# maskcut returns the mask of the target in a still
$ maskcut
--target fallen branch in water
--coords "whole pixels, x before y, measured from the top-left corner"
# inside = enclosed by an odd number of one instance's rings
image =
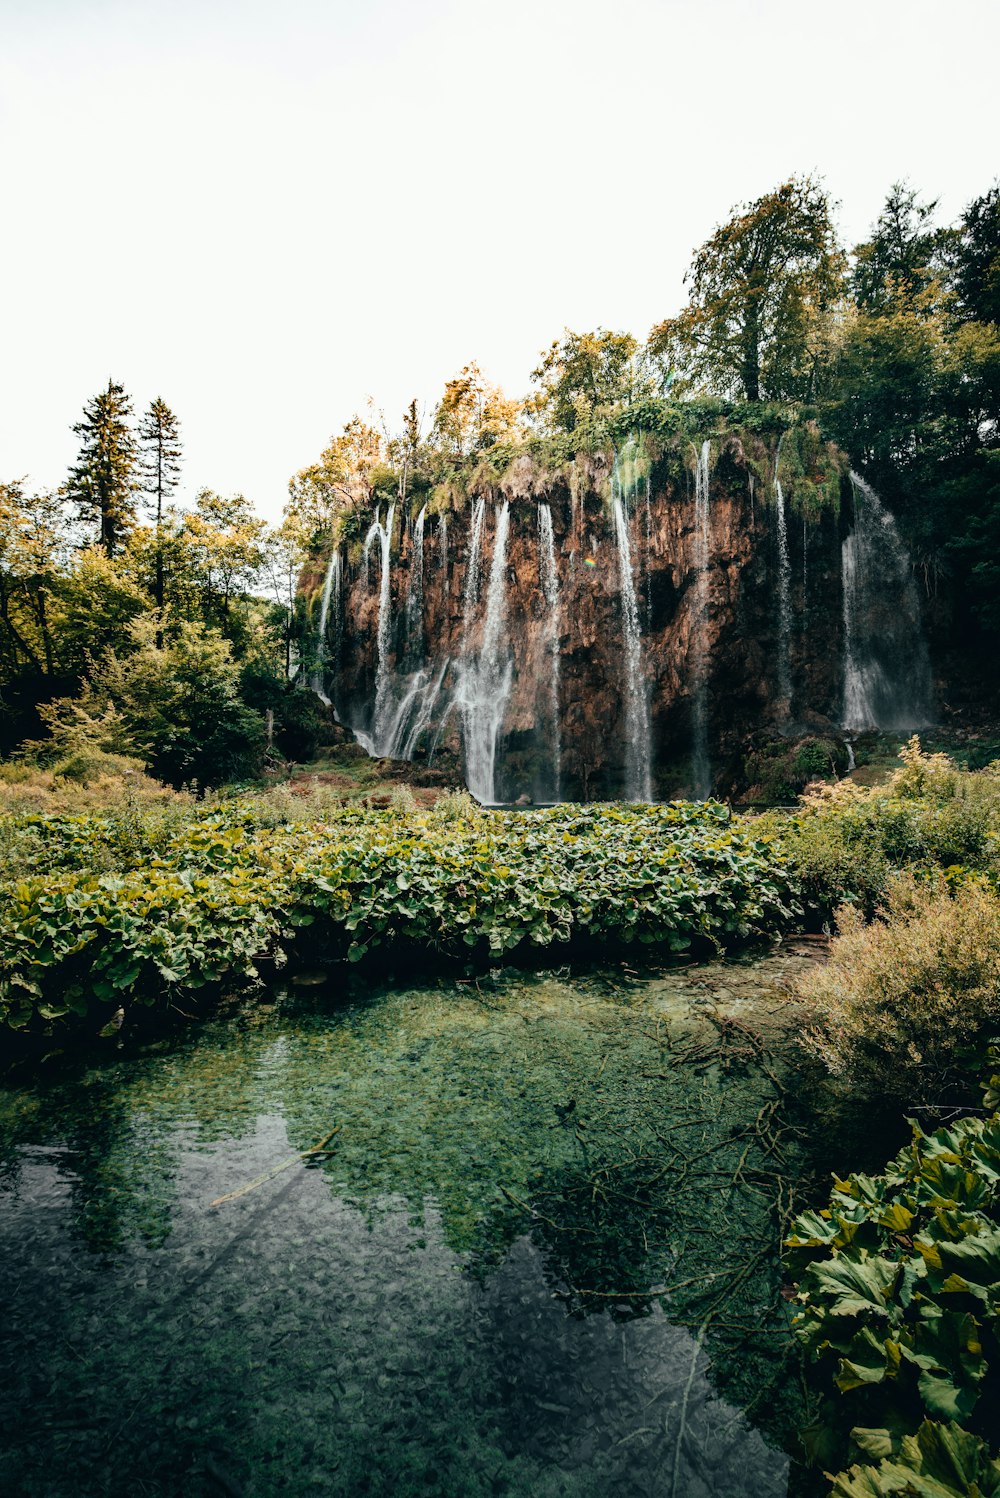
[[[249,1183],[212,1201],[209,1206],[213,1208],[243,1196],[250,1192],[301,1160],[322,1152],[326,1152],[326,1147],[329,1142],[339,1131],[342,1126],[338,1125],[317,1144],[289,1158]]]

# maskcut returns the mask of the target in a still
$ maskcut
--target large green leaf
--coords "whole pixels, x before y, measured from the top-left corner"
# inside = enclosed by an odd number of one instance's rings
[[[888,1302],[899,1273],[899,1264],[879,1256],[856,1259],[845,1254],[825,1262],[811,1264],[804,1277],[803,1284],[809,1293],[820,1295],[831,1315],[857,1315],[866,1313],[884,1317],[888,1316]]]

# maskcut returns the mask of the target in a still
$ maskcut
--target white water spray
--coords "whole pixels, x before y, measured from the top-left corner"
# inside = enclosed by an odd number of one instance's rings
[[[711,443],[706,439],[699,450],[695,479],[693,558],[695,573],[694,615],[691,636],[692,696],[692,767],[695,795],[703,800],[711,793],[711,770],[708,752],[708,689],[709,667],[708,623],[709,603],[709,570],[711,554],[711,521],[709,500]]]
[[[458,668],[454,704],[459,713],[462,726],[466,781],[473,795],[487,805],[496,801],[495,769],[497,744],[513,679],[513,663],[504,633],[506,614],[506,554],[509,529],[509,502],[505,500],[498,516],[488,586],[482,641],[478,654],[470,657],[467,653],[475,591],[471,583],[474,551],[478,563],[482,531],[484,501],[479,500],[474,518],[466,593],[466,609],[463,627],[464,649]]]
[[[425,507],[420,510],[413,531],[405,617],[406,627],[406,657],[411,662],[418,665],[423,657],[423,576]]]
[[[844,639],[844,689],[843,726],[853,730],[902,730],[926,725],[931,719],[931,685],[929,659],[923,631],[918,597],[905,548],[893,518],[870,486],[853,471],[850,476],[854,497],[855,525],[842,542],[842,579]]]
[[[317,631],[316,662],[310,684],[313,691],[326,706],[332,706],[331,700],[325,690],[325,664],[328,656],[327,633],[331,599],[335,599],[335,606],[339,611],[340,585],[341,576],[339,548],[335,546],[331,553],[324,581],[321,597],[320,612]]]
[[[368,751],[382,754],[387,724],[391,711],[391,677],[389,666],[392,632],[391,607],[391,541],[393,529],[395,504],[390,504],[385,525],[381,525],[378,515],[366,538],[365,545],[366,552],[377,538],[380,544],[380,561],[381,565],[377,638],[377,661],[375,703],[371,739],[376,748]]]
[[[650,713],[644,666],[641,632],[633,574],[626,500],[632,486],[622,479],[630,470],[630,449],[628,445],[621,459],[617,458],[611,480],[613,521],[618,554],[625,668],[625,718],[626,740],[625,750],[626,794],[632,801],[651,801],[652,795]]]
[[[481,496],[474,503],[471,521],[471,530],[467,556],[465,585],[463,601],[463,654],[468,646],[469,636],[475,609],[479,597],[482,539],[485,511],[485,499]]]
[[[553,800],[559,801],[561,794],[560,645],[560,610],[558,578],[551,511],[549,505],[543,502],[538,506],[539,532],[539,573],[542,590],[548,610],[547,650],[550,656],[549,687],[549,705],[553,767]]]
[[[778,610],[779,618],[777,667],[778,695],[782,717],[786,721],[790,718],[792,693],[790,656],[791,612],[790,589],[791,577],[785,501],[779,474],[782,436],[779,440],[775,463],[774,483],[778,556]]]

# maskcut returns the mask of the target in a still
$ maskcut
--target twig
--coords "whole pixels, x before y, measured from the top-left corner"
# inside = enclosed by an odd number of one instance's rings
[[[321,1152],[328,1153],[325,1148],[329,1142],[339,1131],[341,1126],[339,1124],[316,1145],[289,1158],[249,1183],[212,1201],[209,1206],[213,1208],[241,1197],[263,1184],[301,1160]]]

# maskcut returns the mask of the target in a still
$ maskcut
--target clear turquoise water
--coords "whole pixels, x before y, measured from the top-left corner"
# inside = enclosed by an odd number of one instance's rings
[[[780,1088],[794,1083],[790,1034],[798,1022],[782,985],[808,959],[792,956],[674,971],[627,967],[375,987],[337,975],[322,986],[281,990],[172,1038],[73,1066],[54,1061],[32,1085],[0,1089],[0,1492],[20,1495],[275,1494],[656,1496],[771,1498],[789,1490],[788,1446],[801,1410],[779,1282],[775,1191],[806,1176],[827,1144]],[[797,1124],[772,1150],[745,1131],[760,1109],[774,1106],[776,1124]],[[727,1014],[764,1031],[766,1056],[723,1021]],[[326,1154],[286,1163],[336,1129]]]

